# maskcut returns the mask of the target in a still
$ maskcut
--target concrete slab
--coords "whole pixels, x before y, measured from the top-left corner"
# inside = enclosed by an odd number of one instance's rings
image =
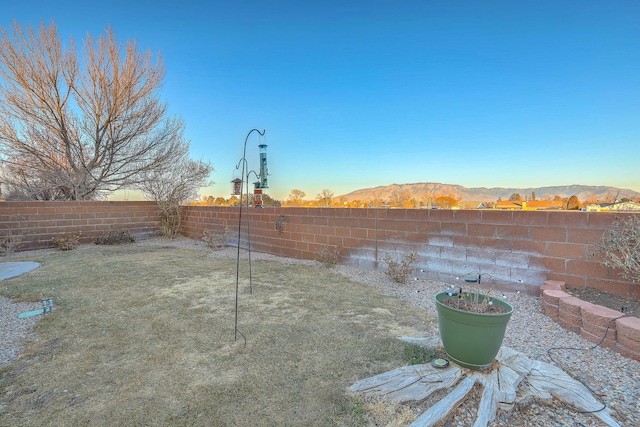
[[[1,280],[17,276],[35,269],[41,265],[36,262],[2,262],[0,265],[0,280]]]

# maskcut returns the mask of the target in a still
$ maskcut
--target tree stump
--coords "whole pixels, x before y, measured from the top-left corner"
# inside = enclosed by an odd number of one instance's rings
[[[582,383],[572,377],[556,366],[544,362],[531,360],[524,354],[503,346],[500,350],[492,367],[484,371],[469,370],[452,364],[446,368],[436,368],[429,364],[423,364],[404,367],[356,382],[349,388],[352,392],[382,398],[391,402],[400,403],[423,400],[438,390],[447,390],[446,396],[425,411],[409,427],[425,427],[439,425],[463,402],[475,384],[481,384],[483,390],[474,427],[486,426],[496,418],[498,410],[509,412],[517,405],[525,404],[534,398],[541,402],[551,403],[554,398],[581,411],[598,411],[592,414],[611,427],[621,427],[612,417],[609,408],[599,409],[603,406]],[[421,343],[421,339],[409,338],[405,341]]]

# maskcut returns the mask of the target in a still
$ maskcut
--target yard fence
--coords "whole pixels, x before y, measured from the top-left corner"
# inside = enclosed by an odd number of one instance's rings
[[[127,230],[133,235],[139,238],[149,237],[159,234],[160,219],[156,205],[152,202],[67,201],[58,202],[54,201],[40,202],[19,202],[0,202],[0,239],[9,233],[23,235],[19,250],[39,249],[52,247],[52,237],[67,234],[76,234],[81,233],[81,242],[89,242],[102,233],[111,229],[116,230]]]
[[[252,250],[301,259],[316,259],[322,249],[342,246],[340,262],[368,269],[385,269],[384,257],[398,258],[410,252],[418,254],[416,277],[453,283],[478,270],[492,277],[498,286],[538,295],[540,285],[547,280],[563,281],[569,287],[589,287],[606,290],[614,294],[640,299],[640,286],[634,286],[600,263],[594,253],[594,243],[600,239],[616,218],[634,214],[618,214],[595,212],[571,212],[467,210],[301,208],[267,208],[243,210],[241,247],[248,248],[247,219],[249,223]],[[125,229],[138,238],[157,235],[160,222],[154,202],[91,202],[0,202],[0,237],[10,230],[23,233],[21,250],[50,247],[53,235],[82,232],[83,241],[90,241],[104,231]],[[204,231],[224,232],[226,227],[238,227],[238,207],[186,206],[183,211],[182,234],[199,240]]]

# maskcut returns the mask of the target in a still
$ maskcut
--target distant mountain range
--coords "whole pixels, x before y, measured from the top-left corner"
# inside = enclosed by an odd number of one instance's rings
[[[541,200],[558,196],[563,198],[575,195],[581,202],[591,198],[601,201],[612,201],[624,198],[635,199],[640,193],[634,190],[603,186],[570,185],[560,186],[552,186],[533,188],[506,188],[498,187],[488,188],[484,187],[470,188],[458,185],[426,182],[428,183],[400,184],[394,184],[372,188],[360,189],[338,197],[344,197],[348,201],[359,200],[363,201],[376,198],[387,200],[396,192],[409,192],[414,199],[424,200],[441,196],[450,196],[459,201],[475,201],[479,202],[486,201],[508,200],[512,194],[517,193],[524,199],[531,199],[535,192],[535,199]]]

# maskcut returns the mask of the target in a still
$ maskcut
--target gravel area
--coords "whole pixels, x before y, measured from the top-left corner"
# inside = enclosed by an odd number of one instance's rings
[[[0,296],[0,368],[9,363],[16,358],[22,349],[22,342],[32,333],[31,330],[38,320],[39,316],[26,317],[22,319],[18,318],[19,314],[25,312],[32,311],[42,307],[42,303],[13,303],[12,300]]]
[[[600,347],[594,348],[594,344],[579,335],[564,329],[542,313],[539,299],[528,295],[505,292],[501,297],[514,306],[514,312],[508,325],[503,344],[534,359],[559,365],[570,374],[584,382],[596,392],[613,412],[616,419],[623,426],[640,426],[640,362],[626,358],[612,350]],[[535,402],[529,406],[516,411],[509,416],[504,415],[491,426],[607,426],[593,415],[579,413],[566,406],[552,406]],[[374,272],[361,272],[351,277],[357,280],[364,281],[380,288],[383,292],[401,298],[435,316],[436,312],[433,296],[447,287],[444,283],[420,279],[412,281],[405,285],[394,284],[379,277],[385,275]],[[463,406],[458,411],[452,426],[472,425],[469,421],[474,409]],[[352,275],[341,266],[336,270]],[[555,361],[549,357],[549,352]]]
[[[534,359],[558,364],[568,372],[589,385],[604,400],[621,426],[640,426],[640,362],[622,356],[613,350],[598,347],[576,334],[566,330],[541,313],[539,298],[517,293],[494,291],[494,295],[508,301],[515,309],[507,328],[504,344]],[[346,275],[356,281],[366,283],[379,289],[389,295],[400,298],[434,316],[436,312],[433,296],[449,285],[421,277],[422,272],[405,286],[395,283],[382,273],[338,265],[333,270]],[[606,425],[592,414],[582,414],[565,405],[549,405],[539,402],[534,402],[509,414],[503,414],[490,426],[495,427],[517,426],[588,426],[595,427]],[[26,337],[38,317],[17,320],[17,313],[38,308],[41,304],[24,303],[12,304],[10,300],[0,297],[0,366],[13,358],[20,350],[20,340]],[[209,250],[203,242],[184,238],[175,240],[151,239],[139,241],[135,245],[157,245]],[[450,425],[455,426],[473,425],[474,401],[457,409]],[[252,252],[252,260],[275,260],[285,263],[295,264],[318,265],[315,261],[282,258],[267,254]],[[212,257],[236,258],[237,251],[234,247],[210,252]],[[32,254],[23,252],[9,256],[12,258],[28,256]],[[549,358],[550,349],[555,362]],[[242,250],[242,256],[246,258],[247,252]]]

